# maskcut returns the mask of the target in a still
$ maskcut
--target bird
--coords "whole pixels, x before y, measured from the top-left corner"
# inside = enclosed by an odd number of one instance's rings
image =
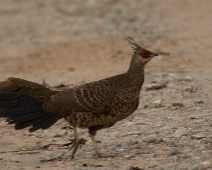
[[[78,128],[83,128],[88,129],[88,133],[96,152],[99,157],[108,157],[107,155],[102,153],[96,141],[95,136],[99,130],[112,127],[115,123],[124,119],[131,115],[137,108],[139,104],[140,93],[144,80],[144,67],[153,57],[159,55],[156,53],[148,50],[138,45],[131,37],[127,37],[127,40],[132,48],[133,52],[129,66],[126,72],[100,80],[99,80],[78,86],[61,90],[54,90],[41,84],[18,78],[10,77],[5,80],[0,82],[0,118],[6,118],[6,122],[9,124],[14,124],[14,128],[17,130],[28,128],[29,132],[33,132],[39,130],[47,129],[59,120],[64,119],[68,122],[73,129],[74,137],[74,141],[70,149],[72,150],[71,158],[74,158],[79,145]]]

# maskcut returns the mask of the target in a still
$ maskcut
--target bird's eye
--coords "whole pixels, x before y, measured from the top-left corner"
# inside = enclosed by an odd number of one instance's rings
[[[151,52],[147,51],[142,51],[139,55],[143,58],[148,58],[150,56]]]

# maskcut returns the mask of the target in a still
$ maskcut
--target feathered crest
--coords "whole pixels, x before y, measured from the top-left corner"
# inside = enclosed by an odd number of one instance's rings
[[[130,44],[132,49],[133,49],[134,52],[138,51],[138,50],[142,48],[130,37],[128,35],[126,40],[130,43],[128,44]]]

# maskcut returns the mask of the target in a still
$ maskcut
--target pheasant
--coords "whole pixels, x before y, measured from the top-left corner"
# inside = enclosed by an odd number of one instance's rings
[[[15,124],[14,128],[17,130],[23,129],[29,127],[29,132],[33,132],[40,129],[47,129],[60,119],[64,118],[73,128],[74,134],[74,141],[71,148],[72,150],[72,159],[75,156],[79,143],[77,128],[87,128],[89,135],[99,157],[104,157],[99,148],[95,139],[95,136],[98,130],[111,127],[117,122],[131,115],[137,108],[139,104],[139,96],[142,85],[144,81],[144,65],[150,61],[152,57],[157,56],[157,54],[139,46],[132,38],[128,37],[127,39],[134,52],[132,56],[129,68],[125,73],[117,75],[104,79],[85,84],[80,86],[59,91],[51,90],[51,89],[40,84],[17,78],[9,78],[4,81],[0,82],[0,117],[5,117],[8,124]]]

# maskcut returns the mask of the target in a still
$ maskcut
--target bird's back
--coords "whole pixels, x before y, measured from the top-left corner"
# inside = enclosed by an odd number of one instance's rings
[[[133,80],[131,76],[126,73],[114,76],[101,80],[89,83],[73,88],[62,91],[51,97],[53,102],[59,106],[74,111],[69,113],[65,113],[65,117],[73,124],[77,124],[82,127],[103,124],[115,123],[115,122],[124,118],[128,116],[134,112],[138,106],[139,96],[141,85],[135,85]],[[142,78],[141,80],[135,82],[143,82]]]

